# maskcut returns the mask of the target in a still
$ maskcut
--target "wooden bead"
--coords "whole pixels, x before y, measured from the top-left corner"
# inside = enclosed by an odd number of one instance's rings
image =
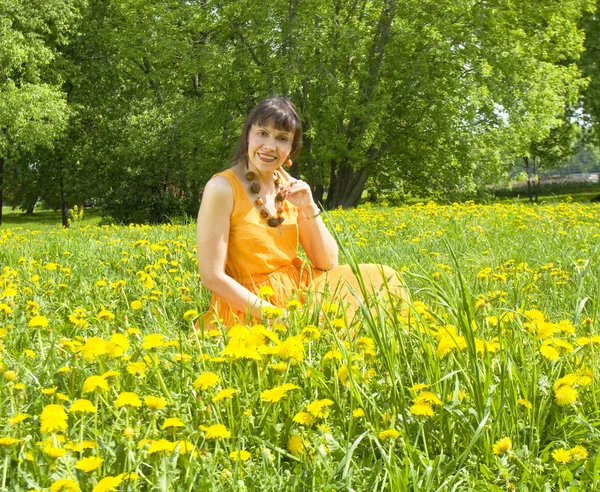
[[[285,199],[281,192],[278,192],[276,196],[276,200],[282,202],[285,200]]]
[[[277,217],[278,224],[280,224],[285,220],[284,217],[278,216],[280,217]]]
[[[268,225],[272,227],[277,227],[279,224],[280,223],[278,218],[274,217],[272,217],[268,219]]]
[[[252,183],[251,187],[251,191],[256,194],[257,194],[260,192],[261,188],[261,186],[257,183]]]
[[[246,173],[246,177],[249,181],[253,181],[255,178],[256,177],[254,172],[250,171]]]
[[[263,204],[263,202],[262,198],[258,197],[255,202],[258,206],[264,205]]]
[[[264,208],[263,207],[260,211],[260,215],[264,218],[270,217],[269,216],[269,212]]]
[[[281,185],[281,181],[280,178],[276,178],[274,182],[275,186],[279,187]]]

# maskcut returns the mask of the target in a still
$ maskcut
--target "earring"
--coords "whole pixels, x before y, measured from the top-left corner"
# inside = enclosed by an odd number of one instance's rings
[[[293,164],[291,159],[287,159],[284,164],[285,166],[285,167],[289,168],[292,167]]]

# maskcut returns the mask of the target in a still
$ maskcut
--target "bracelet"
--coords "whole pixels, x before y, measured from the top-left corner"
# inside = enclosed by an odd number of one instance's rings
[[[312,220],[320,216],[320,215],[322,211],[320,210],[318,210],[315,214],[304,218],[307,220]]]

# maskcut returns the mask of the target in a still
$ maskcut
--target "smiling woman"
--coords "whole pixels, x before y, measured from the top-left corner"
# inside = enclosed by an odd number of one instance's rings
[[[322,220],[308,184],[289,175],[284,169],[300,153],[302,138],[302,125],[295,106],[286,98],[278,97],[264,100],[248,115],[243,126],[239,145],[229,169],[216,175],[207,183],[198,215],[197,230],[198,265],[203,285],[212,291],[211,307],[201,321],[208,323],[218,319],[226,326],[261,318],[265,311],[284,308],[291,299],[300,299],[303,288],[314,287],[318,293],[328,289],[357,306],[351,291],[359,291],[358,280],[348,265],[338,266],[338,246]],[[398,275],[393,269],[380,265],[359,265],[363,279],[377,289],[385,283],[391,291],[404,296]],[[299,242],[311,263],[306,263],[297,256]]]

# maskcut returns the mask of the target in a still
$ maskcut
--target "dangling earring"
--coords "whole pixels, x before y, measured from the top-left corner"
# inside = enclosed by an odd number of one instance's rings
[[[291,159],[287,159],[284,164],[285,166],[285,167],[289,168],[292,167],[293,164]]]

